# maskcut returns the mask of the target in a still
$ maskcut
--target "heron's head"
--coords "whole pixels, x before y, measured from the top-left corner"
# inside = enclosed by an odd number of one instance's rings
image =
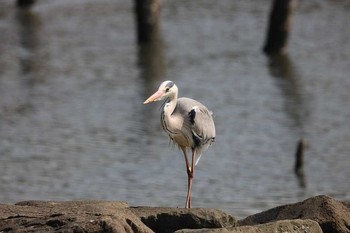
[[[157,92],[156,92],[147,99],[144,103],[145,104],[152,102],[157,101],[163,100],[167,98],[171,98],[177,95],[178,89],[174,82],[170,81],[164,81],[159,87]]]

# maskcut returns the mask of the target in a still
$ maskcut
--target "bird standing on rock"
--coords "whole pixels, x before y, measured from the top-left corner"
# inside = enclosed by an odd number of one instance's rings
[[[188,179],[188,188],[185,208],[191,208],[191,195],[195,164],[197,165],[202,153],[215,141],[215,127],[212,114],[204,105],[197,101],[189,98],[184,97],[178,98],[178,87],[171,81],[164,81],[159,87],[157,92],[156,92],[143,103],[146,104],[156,101],[165,100],[161,115],[161,124],[164,130],[169,136],[171,139],[183,152],[185,160]],[[190,149],[192,153],[192,160],[190,165],[187,153]]]

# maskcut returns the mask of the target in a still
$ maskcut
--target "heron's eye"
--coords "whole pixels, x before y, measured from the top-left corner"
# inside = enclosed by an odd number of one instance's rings
[[[169,92],[170,88],[168,87],[166,87],[165,92]]]

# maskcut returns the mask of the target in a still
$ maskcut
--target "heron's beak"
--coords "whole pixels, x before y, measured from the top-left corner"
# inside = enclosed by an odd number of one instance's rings
[[[144,104],[148,104],[148,103],[156,101],[161,100],[162,96],[163,98],[164,92],[165,91],[159,90],[156,92],[146,100],[145,99]]]

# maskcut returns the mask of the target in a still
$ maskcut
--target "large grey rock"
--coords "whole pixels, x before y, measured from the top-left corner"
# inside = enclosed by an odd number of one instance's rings
[[[97,201],[75,201],[61,202],[39,201],[28,201],[10,205],[0,204],[0,232],[77,232],[111,232],[109,233],[126,232],[151,233],[152,231],[141,222],[139,218],[130,211],[127,204],[123,202]]]
[[[189,209],[181,208],[153,207],[131,207],[132,212],[136,215],[140,217],[141,221],[155,232],[158,233],[169,233],[181,229],[189,228],[193,229],[210,228],[223,228],[232,227],[236,225],[236,220],[230,215],[223,212],[219,210],[203,208],[193,208]]]
[[[218,210],[199,208],[190,209],[158,207],[130,207],[124,202],[100,201],[73,201],[61,202],[39,201],[27,201],[18,203],[14,205],[0,204],[0,233],[15,232],[77,232],[94,233],[101,232],[120,233],[127,232],[146,233],[157,232],[166,233],[170,232],[185,233],[236,233],[240,232],[255,233],[269,232],[320,233],[322,228],[323,232],[350,232],[350,203],[338,201],[326,196],[318,196],[293,204],[280,206],[248,217],[237,222],[232,216]]]
[[[273,222],[251,226],[240,226],[232,228],[208,229],[202,229],[196,230],[188,229],[176,231],[176,233],[267,233],[271,232],[276,233],[322,233],[322,229],[320,227],[318,223],[312,220],[303,220],[297,219],[295,220],[284,220]]]
[[[69,201],[63,202],[41,201],[26,201],[12,205],[0,204],[0,232],[84,232],[88,233],[97,232],[116,232],[120,233],[127,232],[145,233],[156,232],[173,232],[178,229],[189,228],[213,228],[234,226],[236,222],[233,217],[221,211],[212,209],[193,209],[171,208],[143,207],[129,207],[127,203],[123,202],[99,201]]]
[[[325,232],[336,232],[343,233],[350,232],[350,202],[341,202],[324,195],[314,197],[310,198],[298,203],[280,206],[254,215],[248,217],[242,220],[238,220],[238,225],[243,226],[261,224],[279,220],[296,219],[310,219],[318,222],[324,233]]]

